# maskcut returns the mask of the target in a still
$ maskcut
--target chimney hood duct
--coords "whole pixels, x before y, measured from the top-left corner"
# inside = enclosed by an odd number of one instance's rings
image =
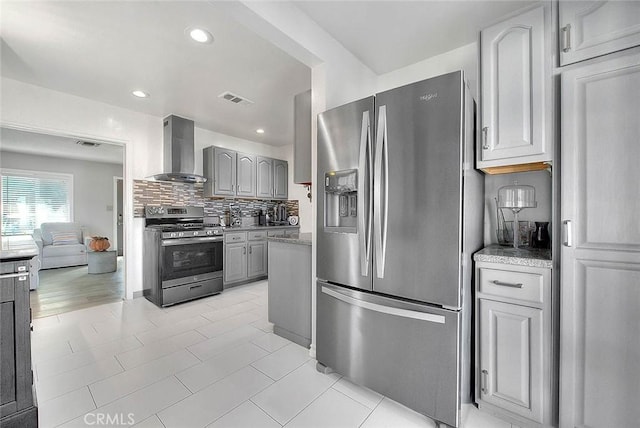
[[[151,178],[158,181],[166,181],[188,183],[202,183],[207,180],[205,177],[194,174],[194,121],[173,115],[170,115],[163,120],[163,153],[164,173],[155,175]]]

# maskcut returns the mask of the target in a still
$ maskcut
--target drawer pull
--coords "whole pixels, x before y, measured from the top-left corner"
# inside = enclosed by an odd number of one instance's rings
[[[493,280],[492,283],[496,285],[501,286],[516,288],[522,288],[524,284],[520,283],[512,283],[504,282],[497,280]]]
[[[199,285],[194,285],[189,287],[190,290],[202,287],[203,285],[201,284]]]
[[[25,272],[27,269],[27,267],[25,266],[18,266],[17,271],[20,272]]]

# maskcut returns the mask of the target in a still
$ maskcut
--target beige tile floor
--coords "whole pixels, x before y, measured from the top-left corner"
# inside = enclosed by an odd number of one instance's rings
[[[102,305],[34,320],[32,343],[35,380],[38,399],[40,427],[130,426],[167,428],[210,427],[435,427],[434,421],[370,390],[358,386],[336,374],[326,375],[317,372],[307,350],[272,333],[272,325],[267,320],[267,283],[264,281],[226,291],[222,294],[161,310],[143,298]],[[467,428],[512,428],[509,424],[467,405],[464,409],[463,426]]]

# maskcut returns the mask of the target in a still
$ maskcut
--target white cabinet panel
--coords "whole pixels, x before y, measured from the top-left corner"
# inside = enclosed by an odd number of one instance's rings
[[[258,156],[256,159],[257,165],[257,197],[268,198],[273,198],[273,159]]]
[[[480,299],[480,346],[481,400],[538,422],[542,422],[542,396],[543,386],[542,367],[544,346],[542,332],[542,310],[528,307],[484,299]]]
[[[640,54],[630,50],[630,54],[573,69],[562,74],[562,138],[561,217],[565,224],[562,252],[561,341],[560,426],[637,426],[640,419],[640,407],[637,399],[640,394],[640,373],[637,368],[640,360],[640,230],[637,214],[640,205],[640,170],[637,166],[640,155],[640,122],[637,115],[640,110]]]
[[[246,245],[243,241],[242,243],[225,244],[224,273],[224,279],[225,283],[235,282],[247,279],[247,264]]]
[[[550,101],[550,82],[545,45],[545,30],[548,26],[548,12],[544,5],[484,29],[481,33],[482,133],[478,155],[478,167],[483,168],[546,161],[552,160],[552,151],[548,128],[550,124],[550,110],[547,105]]]
[[[559,10],[560,64],[565,65],[602,55],[635,46],[640,45],[640,2],[636,1],[559,1]]]
[[[274,182],[274,197],[278,199],[287,199],[288,195],[288,165],[287,161],[279,160],[275,159],[273,160]]]

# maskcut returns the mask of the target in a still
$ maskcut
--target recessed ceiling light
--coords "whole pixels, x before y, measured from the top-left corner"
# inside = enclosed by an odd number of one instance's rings
[[[135,90],[131,93],[135,96],[141,98],[145,98],[149,97],[149,94],[143,91],[139,90]]]
[[[264,129],[260,128],[256,130],[256,133],[260,134],[264,134],[265,130],[264,132]]]
[[[208,31],[201,28],[191,27],[186,30],[187,34],[195,41],[199,43],[213,43],[213,38],[212,34]]]

